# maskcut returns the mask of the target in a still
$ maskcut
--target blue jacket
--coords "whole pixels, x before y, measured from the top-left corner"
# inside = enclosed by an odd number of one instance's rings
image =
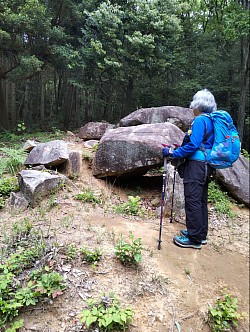
[[[201,145],[203,145],[205,149],[211,149],[214,141],[213,124],[211,119],[207,116],[201,114],[195,118],[191,125],[191,129],[185,134],[190,136],[190,141],[183,146],[173,151],[173,158],[184,158],[188,157],[191,160],[205,160],[205,155],[200,149]],[[204,136],[210,133],[211,131],[212,133],[208,138],[208,139],[203,142]]]

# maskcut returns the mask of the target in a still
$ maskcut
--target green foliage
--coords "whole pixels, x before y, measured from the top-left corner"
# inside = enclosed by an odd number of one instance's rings
[[[120,261],[123,265],[129,265],[133,264],[134,265],[140,263],[142,259],[142,255],[141,253],[143,249],[144,249],[142,245],[141,238],[134,239],[134,234],[133,236],[132,231],[130,231],[130,243],[124,242],[124,238],[121,234],[120,238],[116,244],[115,249],[115,254]]]
[[[209,323],[212,332],[219,332],[232,331],[234,327],[238,327],[238,320],[243,316],[237,312],[238,309],[237,298],[232,297],[225,288],[220,298],[216,300],[216,305],[213,307],[209,307],[208,311],[209,317]]]
[[[6,332],[14,332],[18,331],[22,326],[23,328],[24,323],[24,320],[23,319],[19,319],[11,323],[11,327],[6,330]]]
[[[5,205],[5,200],[1,195],[0,197],[0,209],[4,207]]]
[[[100,261],[101,257],[102,257],[102,253],[100,249],[91,250],[85,247],[82,247],[80,250],[81,257],[83,261],[86,261],[91,263]]]
[[[30,235],[32,230],[33,230],[33,225],[31,221],[27,218],[24,218],[24,219],[14,223],[12,226],[11,236],[5,240],[7,245],[15,247],[18,246],[19,243],[25,239],[28,239],[29,235]],[[36,232],[36,240],[38,236],[39,237]]]
[[[98,150],[99,144],[97,143],[93,145],[92,150],[94,152],[96,152]]]
[[[36,242],[34,246],[27,247],[23,245],[24,246],[18,246],[18,247],[14,253],[13,253],[6,259],[5,264],[9,271],[13,272],[13,273],[17,274],[21,273],[22,270],[32,266],[37,258],[41,257],[45,250],[45,245],[42,241],[41,243],[37,242]]]
[[[18,187],[18,181],[16,177],[1,177],[0,180],[0,209],[4,207],[6,198],[8,198],[11,192],[13,191],[17,191]]]
[[[66,249],[66,255],[68,260],[74,260],[77,256],[77,249],[73,243],[72,243],[68,245]]]
[[[62,294],[62,292],[66,287],[62,277],[56,271],[48,272],[50,268],[46,268],[43,270],[35,270],[28,275],[26,285],[17,282],[16,276],[18,275],[10,272],[6,264],[0,265],[0,327],[5,326],[8,321],[12,321],[14,317],[18,316],[20,309],[25,306],[34,305],[43,297],[54,298],[57,296]],[[12,329],[21,327],[22,321],[18,321],[12,325]]]
[[[81,201],[84,202],[88,202],[94,204],[101,204],[102,201],[100,197],[99,197],[93,192],[91,188],[87,188],[86,190],[80,193],[75,196],[76,199]]]
[[[15,175],[20,169],[23,165],[26,157],[26,152],[22,149],[15,149],[4,147],[5,148],[0,148],[0,152],[2,153],[3,157],[0,161],[0,176],[4,173],[9,173],[13,175]]]
[[[41,265],[45,265],[47,261],[41,259],[47,252],[47,248],[42,231],[38,231],[32,227],[32,223],[27,219],[14,224],[10,235],[4,239],[5,248],[2,248],[1,256],[0,275],[0,326],[5,328],[9,327],[9,331],[15,331],[23,325],[20,319],[11,323],[15,317],[19,315],[19,311],[24,307],[37,304],[43,298],[54,298],[62,293],[66,286],[62,276],[46,266],[39,269],[33,269],[31,272],[27,270],[33,268],[35,262],[39,261]],[[23,277],[18,277],[21,273]]]
[[[16,177],[2,177],[0,180],[0,195],[4,196],[8,196],[9,195],[11,191],[16,191],[18,188],[18,182]]]
[[[237,215],[231,210],[230,205],[230,201],[226,193],[220,190],[219,186],[214,182],[210,182],[209,184],[208,197],[208,202],[212,203],[214,205],[215,209],[215,210],[219,215],[224,214],[225,214],[230,217],[234,217]]]
[[[87,151],[84,151],[82,155],[84,157],[82,158],[88,161],[90,161],[92,159],[92,155]]]
[[[137,215],[142,216],[144,215],[144,211],[141,207],[141,198],[138,196],[128,196],[128,202],[113,207],[116,213],[124,214],[129,215]]]
[[[33,273],[30,278],[32,282],[32,288],[37,292],[39,296],[56,298],[57,296],[62,294],[62,292],[66,289],[66,285],[64,281],[64,278],[59,273],[54,271],[50,272],[50,269],[47,267],[45,267],[45,271],[38,270],[37,273]]]
[[[24,122],[22,122],[18,124],[17,127],[17,132],[22,133],[26,130],[26,127]]]
[[[133,312],[129,307],[122,309],[120,301],[113,295],[115,294],[110,294],[107,296],[104,294],[98,302],[92,299],[88,300],[87,302],[89,309],[87,310],[83,310],[80,316],[80,320],[87,328],[91,328],[91,330],[97,329],[101,332],[110,331],[125,331],[129,325],[132,321]]]
[[[242,154],[246,159],[250,160],[250,155],[248,151],[244,149],[243,148],[241,152]]]

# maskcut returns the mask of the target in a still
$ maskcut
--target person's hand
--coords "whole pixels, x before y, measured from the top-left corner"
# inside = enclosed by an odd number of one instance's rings
[[[171,151],[170,152],[170,148],[166,147],[165,146],[162,150],[163,157],[173,157],[173,155]]]

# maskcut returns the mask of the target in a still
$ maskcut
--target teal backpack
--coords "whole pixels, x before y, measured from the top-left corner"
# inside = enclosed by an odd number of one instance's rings
[[[214,141],[213,145],[211,149],[206,149],[201,145],[201,149],[204,153],[207,161],[213,168],[218,169],[222,169],[232,167],[232,165],[239,157],[241,148],[241,144],[238,132],[229,113],[221,110],[217,110],[209,114],[203,114],[211,119],[213,123],[213,131],[205,135],[206,140],[214,131]]]

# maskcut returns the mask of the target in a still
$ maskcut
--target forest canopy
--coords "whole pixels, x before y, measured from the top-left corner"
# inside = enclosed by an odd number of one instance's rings
[[[193,94],[201,88],[208,88],[215,96],[219,108],[228,111],[232,116],[238,128],[245,149],[249,150],[249,2],[245,0],[167,0],[108,0],[104,1],[90,0],[0,0],[0,130],[15,131],[19,123],[24,123],[29,130],[48,130],[53,127],[73,130],[90,121],[107,121],[113,123],[139,108],[168,105],[188,107]]]

